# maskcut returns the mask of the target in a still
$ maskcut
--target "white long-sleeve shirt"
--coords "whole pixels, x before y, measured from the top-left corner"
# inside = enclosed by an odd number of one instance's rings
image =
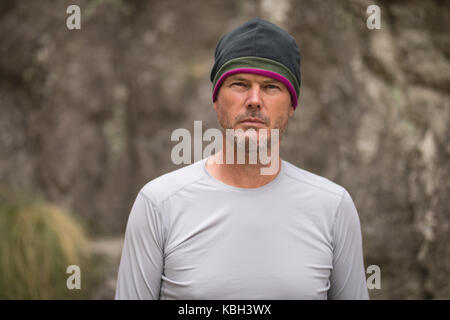
[[[362,241],[359,217],[351,197],[345,189],[329,180],[299,168],[282,159],[280,172],[274,180],[260,188],[238,188],[223,183],[209,174],[203,160],[161,176],[147,183],[139,192],[133,206],[128,220],[117,282],[116,299],[362,299],[368,299],[362,248]]]

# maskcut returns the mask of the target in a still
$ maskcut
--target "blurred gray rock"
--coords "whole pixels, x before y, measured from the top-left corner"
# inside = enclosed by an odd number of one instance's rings
[[[371,297],[409,299],[450,298],[450,284],[446,276],[450,271],[449,225],[450,221],[450,107],[449,102],[450,74],[449,1],[380,1],[382,30],[367,30],[366,25],[366,8],[372,2],[363,0],[333,1],[207,1],[86,1],[22,1],[4,0],[0,5],[0,189],[36,193],[69,209],[89,226],[93,234],[122,234],[132,204],[139,189],[148,181],[177,167],[170,162],[171,132],[178,127],[193,130],[193,120],[203,120],[203,129],[218,126],[212,104],[209,77],[215,45],[221,36],[249,18],[261,16],[280,24],[296,37],[302,56],[302,84],[299,107],[290,123],[282,148],[282,157],[296,165],[328,178],[346,187],[355,202],[361,218],[366,266],[375,264],[381,267],[382,290],[370,290]],[[74,3],[80,5],[82,14],[81,30],[67,31],[65,8]],[[111,296],[110,290],[98,296]]]

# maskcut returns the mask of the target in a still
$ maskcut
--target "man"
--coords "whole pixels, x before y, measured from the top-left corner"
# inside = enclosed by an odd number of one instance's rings
[[[250,142],[257,140],[273,155],[274,131],[280,139],[296,107],[300,86],[300,62],[299,51],[294,39],[285,31],[267,21],[257,18],[247,22],[223,37],[216,48],[214,65],[211,72],[214,108],[223,131],[223,149],[210,157],[152,180],[143,187],[137,196],[129,217],[117,283],[116,299],[368,299],[362,250],[360,223],[352,198],[344,188],[326,179],[299,168],[284,160],[271,157],[272,161],[277,161],[276,171],[271,174],[261,174],[261,169],[271,165],[263,162],[249,163],[251,153]],[[245,160],[243,164],[227,161],[227,150],[239,151],[234,142],[245,141]],[[231,144],[226,138],[226,129],[233,129]],[[268,132],[266,136],[261,134],[262,128]]]

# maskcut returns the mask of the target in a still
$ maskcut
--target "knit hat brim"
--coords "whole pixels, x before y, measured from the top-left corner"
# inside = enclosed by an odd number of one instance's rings
[[[283,65],[273,60],[259,57],[239,57],[226,62],[218,71],[214,78],[213,85],[213,101],[216,101],[220,87],[228,76],[239,73],[248,73],[261,75],[272,78],[284,84],[288,90],[291,96],[292,104],[294,109],[297,107],[300,87],[297,80],[290,70]]]

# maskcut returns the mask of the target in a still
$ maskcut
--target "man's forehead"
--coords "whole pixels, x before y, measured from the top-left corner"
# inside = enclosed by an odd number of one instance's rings
[[[231,75],[225,80],[232,81],[239,80],[252,81],[252,80],[264,83],[270,83],[274,82],[277,83],[281,83],[281,82],[275,79],[266,76],[254,74],[246,73],[237,73],[232,75]]]

